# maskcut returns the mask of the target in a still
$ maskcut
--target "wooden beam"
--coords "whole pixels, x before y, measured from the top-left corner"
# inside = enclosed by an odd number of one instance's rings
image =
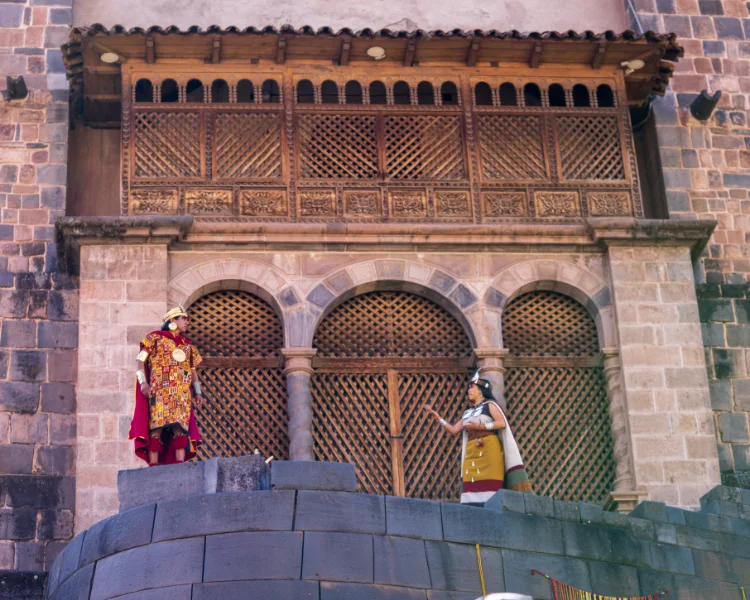
[[[600,69],[604,61],[605,56],[607,48],[606,40],[605,42],[604,40],[599,43],[596,51],[594,56],[592,60],[592,69],[596,70]]]
[[[407,67],[411,67],[413,64],[415,55],[416,47],[416,40],[410,39],[408,41],[403,64]]]
[[[277,45],[276,64],[284,64],[286,55],[286,48],[287,42],[286,38],[279,36],[277,40]]]
[[[341,66],[348,66],[351,50],[351,40],[348,38],[344,38],[342,41],[341,46],[338,64]]]
[[[91,100],[101,101],[108,102],[120,102],[122,98],[120,94],[86,94],[86,97]]]
[[[217,64],[221,62],[221,36],[215,34],[213,38],[212,49],[212,57],[211,61],[213,64]]]
[[[109,65],[97,65],[95,66],[86,66],[84,69],[86,72],[91,73],[103,75],[117,75],[121,73],[121,69],[119,66]]]
[[[529,66],[532,68],[537,68],[539,65],[541,56],[544,49],[543,43],[538,41],[534,43],[529,59]]]
[[[145,39],[146,47],[146,55],[147,53],[146,62],[149,64],[154,64],[156,59],[155,56],[155,47],[154,40],[153,36],[148,35]]]
[[[467,56],[466,61],[467,66],[472,67],[476,65],[477,57],[480,46],[480,39],[474,38],[469,48]]]

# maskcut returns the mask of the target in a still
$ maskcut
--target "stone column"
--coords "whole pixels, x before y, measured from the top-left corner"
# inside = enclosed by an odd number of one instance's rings
[[[288,426],[290,446],[289,453],[291,460],[313,460],[312,419],[312,400],[310,386],[310,378],[313,373],[312,360],[317,351],[314,348],[282,348],[282,354],[285,358],[285,366],[284,373],[286,377],[288,398],[288,411],[289,421]]]
[[[508,349],[502,348],[476,348],[474,352],[477,358],[477,362],[480,378],[486,379],[492,384],[494,396],[504,411],[506,409],[506,402],[504,394],[504,377],[505,369],[503,365],[503,358],[509,353]]]

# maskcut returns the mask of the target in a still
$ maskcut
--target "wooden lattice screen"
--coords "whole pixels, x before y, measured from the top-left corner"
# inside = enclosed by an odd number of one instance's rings
[[[615,466],[606,388],[602,372],[596,325],[585,307],[570,297],[551,291],[535,291],[520,296],[509,303],[503,312],[503,338],[509,353],[506,362],[505,385],[508,414],[535,492],[567,501],[598,502],[612,490],[615,474]]]
[[[425,298],[398,292],[374,292],[355,297],[339,306],[322,321],[315,334],[314,345],[318,350],[312,384],[314,453],[317,460],[351,462],[355,464],[359,491],[434,499],[457,499],[459,492],[460,462],[460,439],[443,433],[422,409],[423,403],[429,403],[449,420],[456,421],[464,409],[472,359],[472,347],[460,323],[443,309]]]
[[[283,346],[283,337],[281,321],[274,310],[263,300],[244,291],[222,290],[205,295],[192,304],[188,310],[191,320],[189,335],[201,352],[205,360],[199,370],[206,399],[204,405],[196,410],[196,418],[203,437],[203,444],[199,452],[199,459],[205,459],[220,456],[239,456],[253,453],[256,448],[265,455],[281,459],[288,458],[287,401],[286,383],[281,370],[280,351]]]

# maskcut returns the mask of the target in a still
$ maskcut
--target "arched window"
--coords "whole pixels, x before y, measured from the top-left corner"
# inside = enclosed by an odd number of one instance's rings
[[[262,103],[280,103],[280,89],[278,84],[275,80],[269,79],[264,82],[262,88]]]
[[[153,86],[152,82],[145,78],[138,81],[135,87],[135,102],[147,102],[149,103],[154,101]]]
[[[174,79],[167,79],[162,82],[161,87],[161,103],[169,103],[178,102],[179,98],[179,89],[177,83]]]
[[[401,105],[406,105],[411,104],[410,89],[409,84],[403,81],[400,81],[395,84],[393,89],[394,93],[394,104]]]
[[[524,87],[524,102],[525,106],[541,106],[541,93],[538,85],[534,83],[527,83]]]
[[[229,87],[226,81],[222,79],[218,79],[213,81],[211,88],[211,103],[229,103]]]
[[[506,82],[501,85],[499,89],[500,101],[501,106],[518,106],[518,98],[517,91],[515,85],[509,82]]]
[[[338,104],[339,100],[338,95],[338,85],[334,82],[330,80],[327,80],[322,83],[321,88],[321,96],[323,104]]]
[[[387,104],[387,92],[386,87],[383,82],[379,81],[375,81],[370,83],[369,88],[370,104],[378,105],[382,105]]]
[[[566,107],[566,97],[564,88],[559,84],[553,84],[548,87],[549,103],[551,107]]]
[[[605,84],[602,84],[597,87],[596,93],[597,99],[597,103],[600,108],[607,108],[614,107],[615,105],[613,92],[610,86]]]
[[[237,85],[237,103],[253,103],[255,100],[255,92],[254,87],[252,82],[246,79],[242,79]]]
[[[188,81],[186,88],[186,101],[190,103],[202,103],[204,99],[203,85],[201,81],[197,79],[192,79]]]
[[[475,86],[475,102],[477,106],[493,106],[492,90],[489,84],[485,82],[478,82]]]
[[[315,101],[314,86],[310,80],[305,79],[298,82],[297,87],[297,103],[302,104],[313,104]]]
[[[352,80],[346,83],[345,92],[346,104],[363,104],[363,93],[361,84],[357,81]]]
[[[578,84],[573,87],[573,98],[574,106],[579,107],[590,107],[590,98],[588,88],[582,84]]]
[[[443,83],[441,87],[442,105],[458,105],[458,90],[456,84],[450,81]]]
[[[419,105],[435,105],[435,94],[433,86],[430,82],[423,81],[418,84],[417,91],[417,97]]]

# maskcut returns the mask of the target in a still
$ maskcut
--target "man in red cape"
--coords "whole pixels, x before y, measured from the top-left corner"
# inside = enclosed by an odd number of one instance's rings
[[[135,409],[128,437],[134,441],[136,455],[152,466],[184,462],[193,458],[201,441],[192,406],[199,406],[204,402],[196,368],[203,360],[194,345],[182,335],[188,329],[189,319],[183,307],[179,306],[164,314],[162,330],[152,331],[141,343],[136,365]]]

